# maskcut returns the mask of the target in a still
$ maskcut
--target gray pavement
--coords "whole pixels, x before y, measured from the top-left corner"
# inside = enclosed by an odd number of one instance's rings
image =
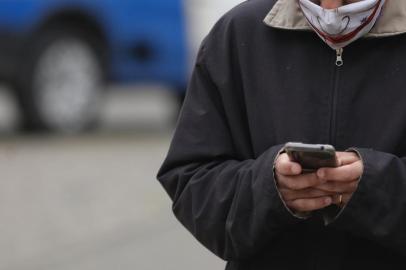
[[[172,269],[217,270],[224,269],[224,263],[204,248],[176,221],[171,212],[169,199],[154,177],[166,153],[172,131],[170,121],[174,111],[174,103],[166,92],[152,90],[135,92],[118,92],[111,95],[103,110],[102,125],[98,133],[74,137],[30,137],[13,135],[13,127],[17,116],[6,93],[0,99],[1,111],[0,126],[4,135],[0,144],[0,270],[47,270],[134,269],[141,270]]]

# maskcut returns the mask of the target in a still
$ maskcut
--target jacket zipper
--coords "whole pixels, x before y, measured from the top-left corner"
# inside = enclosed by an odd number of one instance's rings
[[[343,50],[344,49],[340,48],[336,50],[336,66],[334,69],[334,74],[333,78],[334,82],[333,85],[333,89],[331,98],[331,102],[332,108],[331,106],[330,128],[330,141],[333,146],[336,146],[336,125],[338,96],[338,92],[340,76],[340,67],[344,64],[342,54],[343,54]]]
[[[336,49],[336,65],[337,67],[341,67],[344,64],[342,55],[343,53],[343,48],[338,48],[340,49]]]

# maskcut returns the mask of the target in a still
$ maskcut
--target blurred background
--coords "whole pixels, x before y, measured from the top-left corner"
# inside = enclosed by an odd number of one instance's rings
[[[155,176],[166,154],[199,45],[219,17],[243,0],[0,0],[0,254],[0,270],[95,269],[195,269],[224,269],[225,264],[200,245],[175,219],[171,211],[171,203]]]

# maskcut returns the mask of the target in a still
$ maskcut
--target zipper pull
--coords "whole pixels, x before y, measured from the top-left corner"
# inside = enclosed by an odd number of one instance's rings
[[[343,66],[343,62],[344,64],[342,55],[343,53],[343,48],[338,48],[340,49],[336,49],[336,66],[339,67]]]

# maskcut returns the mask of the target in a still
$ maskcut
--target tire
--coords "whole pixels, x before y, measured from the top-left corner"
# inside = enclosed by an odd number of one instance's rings
[[[96,38],[86,33],[74,28],[59,26],[41,32],[34,40],[27,54],[26,61],[22,66],[20,74],[16,84],[16,91],[22,117],[22,124],[24,129],[30,131],[47,131],[65,134],[79,133],[94,125],[97,119],[100,100],[105,89],[103,53]]]

